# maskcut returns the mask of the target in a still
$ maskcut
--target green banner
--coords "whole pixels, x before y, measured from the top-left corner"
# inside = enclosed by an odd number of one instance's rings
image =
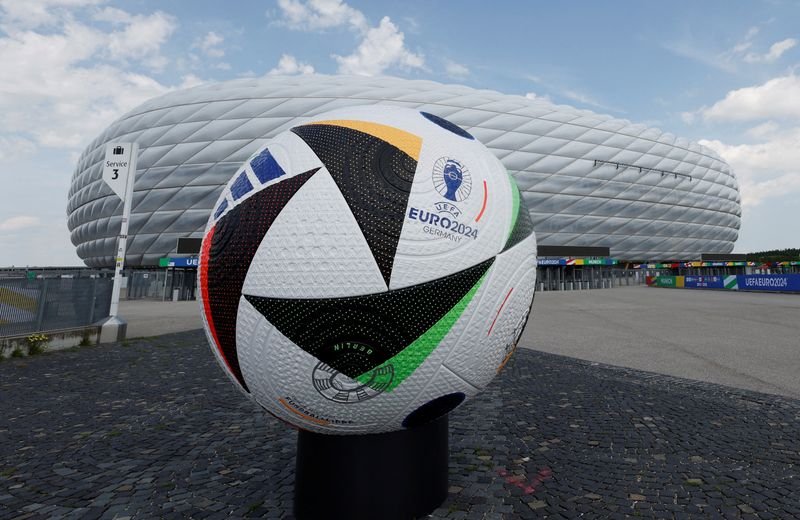
[[[672,276],[658,276],[655,280],[655,287],[667,287],[672,288],[676,287],[676,277]]]

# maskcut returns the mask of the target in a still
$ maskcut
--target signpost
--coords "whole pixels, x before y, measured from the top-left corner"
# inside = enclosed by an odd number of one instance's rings
[[[118,316],[119,298],[126,251],[128,231],[136,169],[138,147],[137,143],[107,143],[103,167],[102,179],[116,195],[122,199],[123,203],[122,218],[115,262],[115,271],[109,317],[107,321],[103,323],[101,331],[101,341],[119,341],[125,337],[127,323]]]

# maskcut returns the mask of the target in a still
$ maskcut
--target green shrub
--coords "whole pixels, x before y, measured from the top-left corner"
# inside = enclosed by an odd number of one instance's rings
[[[49,337],[45,334],[36,333],[28,336],[26,340],[28,347],[28,355],[37,355],[43,353],[46,349],[47,344],[49,341]]]

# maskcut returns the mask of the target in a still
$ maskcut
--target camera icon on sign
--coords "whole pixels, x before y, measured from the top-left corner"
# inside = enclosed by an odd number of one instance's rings
[[[115,155],[120,155],[124,154],[124,148],[121,146],[117,146],[112,149],[112,154]]]

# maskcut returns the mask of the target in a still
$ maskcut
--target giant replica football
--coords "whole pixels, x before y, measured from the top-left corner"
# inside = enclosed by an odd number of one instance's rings
[[[433,114],[395,107],[370,106],[335,110],[278,135],[247,160],[227,185],[212,212],[203,240],[199,274],[205,330],[219,364],[239,389],[271,414],[302,429],[330,434],[365,434],[412,428],[444,415],[487,385],[509,359],[530,313],[535,284],[536,244],[529,213],[521,203],[518,187],[495,156],[463,129]]]

